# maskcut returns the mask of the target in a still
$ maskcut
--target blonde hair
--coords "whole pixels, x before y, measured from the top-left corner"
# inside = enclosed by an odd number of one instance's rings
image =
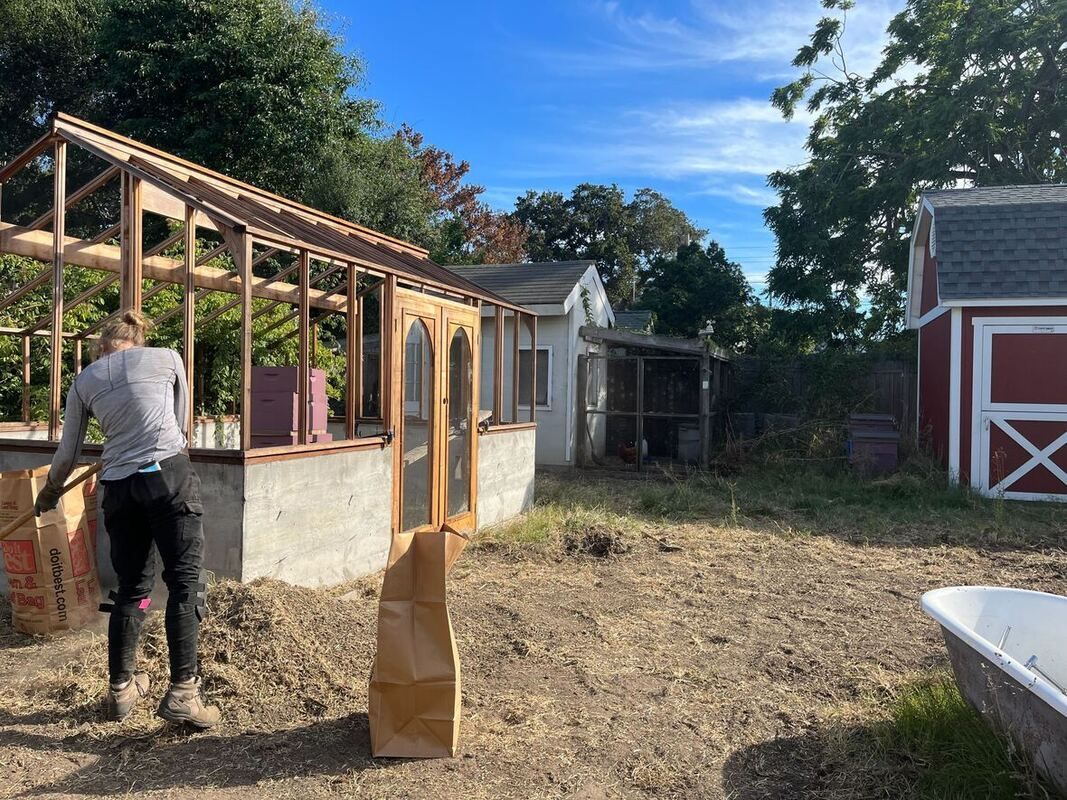
[[[141,313],[131,309],[123,312],[109,321],[102,327],[98,344],[98,349],[100,354],[111,352],[117,349],[121,349],[121,344],[137,347],[144,346],[146,335],[151,328],[151,322]]]

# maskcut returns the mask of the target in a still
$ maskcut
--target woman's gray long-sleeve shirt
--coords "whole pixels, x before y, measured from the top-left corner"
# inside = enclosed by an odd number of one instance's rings
[[[104,436],[102,480],[115,480],[129,476],[142,467],[179,453],[186,448],[188,393],[183,362],[177,352],[166,348],[134,347],[105,355],[86,367],[75,379],[68,392],[62,435],[49,472],[48,482],[54,489],[62,486],[78,458],[83,444],[90,415],[97,418]]]

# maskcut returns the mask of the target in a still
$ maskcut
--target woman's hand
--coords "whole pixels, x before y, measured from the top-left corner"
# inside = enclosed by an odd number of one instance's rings
[[[39,492],[34,505],[34,515],[39,517],[42,513],[56,509],[63,490],[53,488],[50,483],[46,483],[45,487]]]

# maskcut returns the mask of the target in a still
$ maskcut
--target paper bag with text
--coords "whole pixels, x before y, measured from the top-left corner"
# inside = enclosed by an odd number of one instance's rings
[[[44,634],[82,627],[96,618],[100,601],[96,554],[96,479],[92,478],[63,495],[56,509],[33,518],[1,542],[4,568],[9,587],[14,629],[25,633]],[[49,467],[0,473],[0,529],[34,506],[36,495],[45,484]],[[75,468],[72,478],[90,467]]]
[[[370,681],[368,707],[372,755],[376,756],[422,758],[455,756],[457,748],[460,717],[460,669],[454,634],[446,602],[446,576],[468,542],[467,536],[448,531],[394,534],[379,607],[377,652]]]

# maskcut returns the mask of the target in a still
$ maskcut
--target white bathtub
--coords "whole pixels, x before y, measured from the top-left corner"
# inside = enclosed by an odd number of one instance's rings
[[[1040,772],[1067,795],[1067,657],[1067,597],[1019,589],[980,587],[949,587],[926,592],[921,601],[922,609],[941,625],[953,669],[962,694],[993,725],[1012,738]]]

